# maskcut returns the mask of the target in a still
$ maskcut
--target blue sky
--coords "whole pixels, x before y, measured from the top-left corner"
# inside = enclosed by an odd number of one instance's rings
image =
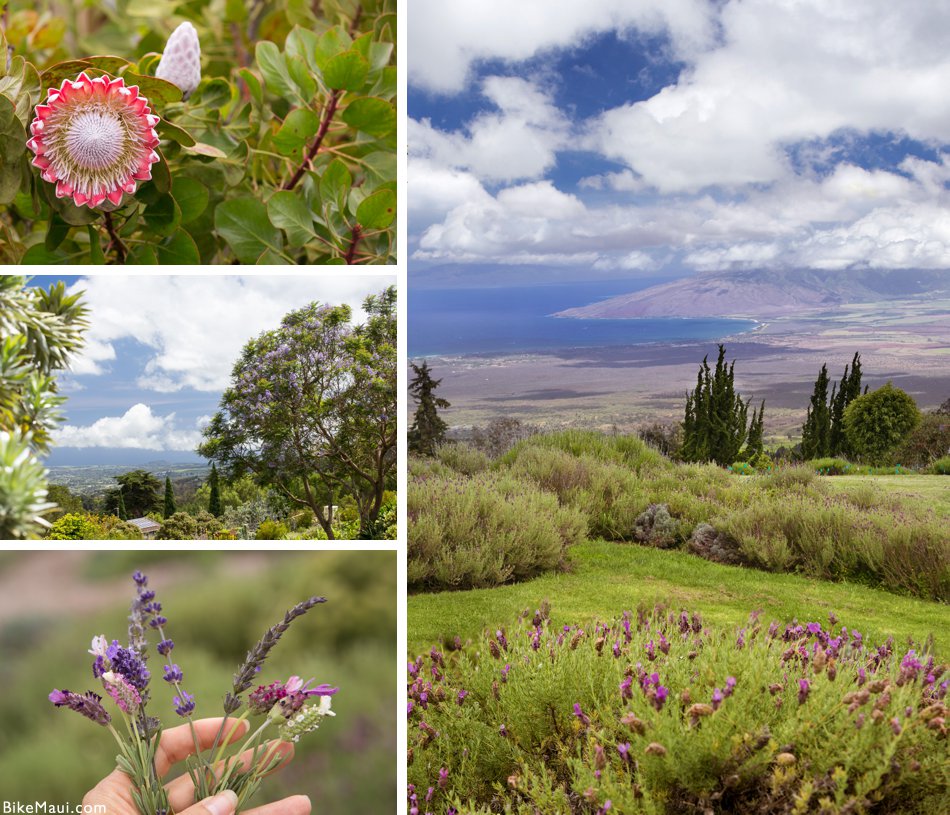
[[[66,374],[58,376],[61,392],[68,397],[65,408],[66,422],[55,434],[56,444],[48,463],[124,463],[123,456],[131,463],[180,457],[200,442],[200,430],[215,411],[235,361],[247,339],[278,325],[283,315],[312,301],[350,304],[357,322],[363,319],[361,303],[368,296],[395,282],[394,275],[354,274],[338,277],[319,272],[294,276],[166,275],[35,276],[30,283],[46,287],[59,279],[84,292],[90,315],[85,347]]]
[[[494,0],[470,4],[415,0],[409,13],[409,253],[412,273],[434,266],[478,270],[500,265],[557,269],[569,278],[650,276],[739,269],[806,268],[841,271],[858,268],[947,268],[950,264],[950,152],[950,115],[945,96],[950,83],[950,8],[924,0],[895,4],[889,0],[756,0],[522,0],[516,4]]]

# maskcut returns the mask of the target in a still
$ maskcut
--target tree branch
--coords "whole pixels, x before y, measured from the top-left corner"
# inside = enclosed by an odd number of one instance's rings
[[[356,251],[359,242],[362,235],[362,231],[361,227],[358,223],[351,229],[351,240],[345,256],[346,265],[353,265],[355,261]]]
[[[340,99],[341,91],[334,89],[328,99],[318,131],[305,159],[295,173],[283,186],[282,190],[291,190],[297,185],[316,156],[326,135]]]

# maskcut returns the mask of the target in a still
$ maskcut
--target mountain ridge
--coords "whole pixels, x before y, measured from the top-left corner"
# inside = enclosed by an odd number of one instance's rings
[[[873,302],[891,299],[910,299],[938,294],[950,297],[950,270],[873,270],[837,272],[808,270],[768,271],[759,270],[699,275],[670,282],[555,313],[556,317],[615,319],[647,317],[740,317],[759,319],[789,316],[806,311],[836,308],[850,303]]]

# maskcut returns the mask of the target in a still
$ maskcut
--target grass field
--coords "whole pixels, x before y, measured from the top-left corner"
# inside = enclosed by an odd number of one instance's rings
[[[746,621],[751,610],[762,609],[765,620],[825,621],[832,610],[846,627],[857,629],[874,642],[892,635],[899,643],[911,638],[920,642],[932,634],[939,654],[950,652],[950,607],[848,583],[830,583],[799,576],[717,565],[685,553],[598,541],[575,546],[572,550],[573,571],[565,574],[549,574],[527,582],[488,589],[413,595],[408,599],[408,651],[410,656],[425,652],[434,644],[460,636],[463,640],[477,635],[483,628],[511,623],[525,608],[535,609],[542,600],[550,601],[554,622],[572,624],[615,615],[640,603],[666,602],[673,607],[699,611],[708,622],[739,625]]]
[[[853,491],[866,488],[870,485],[883,491],[918,509],[932,509],[939,517],[950,520],[950,477],[942,475],[888,475],[868,476],[864,475],[844,476],[826,476],[821,479],[830,489],[845,491]]]

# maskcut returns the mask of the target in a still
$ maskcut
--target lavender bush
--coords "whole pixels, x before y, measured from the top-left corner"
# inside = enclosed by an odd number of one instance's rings
[[[133,574],[136,591],[129,618],[127,646],[101,635],[93,637],[89,653],[93,656],[92,671],[109,701],[91,690],[84,693],[55,689],[48,696],[53,705],[71,709],[110,731],[119,746],[118,766],[132,781],[134,800],[141,815],[166,815],[171,811],[165,789],[154,764],[163,726],[149,707],[152,672],[148,666],[151,648],[148,637],[155,639],[154,652],[161,657],[162,678],[173,694],[170,707],[188,724],[195,742],[195,754],[185,765],[195,788],[196,801],[229,789],[237,794],[239,812],[257,790],[263,778],[283,761],[280,743],[298,741],[300,736],[317,729],[326,716],[333,716],[331,697],[339,690],[326,684],[315,685],[296,676],[259,686],[258,677],[270,653],[292,622],[326,599],[314,596],[291,608],[280,622],[270,628],[248,653],[223,701],[224,716],[210,751],[201,750],[195,727],[196,698],[186,690],[185,673],[172,658],[175,643],[164,632],[168,621],[145,575],[138,571]],[[246,720],[261,716],[260,725],[231,753],[228,748],[237,742]],[[277,740],[264,741],[274,733]]]
[[[944,811],[950,784],[947,759],[947,668],[919,646],[874,645],[836,620],[763,624],[756,614],[738,631],[711,628],[697,613],[642,609],[605,622],[561,627],[550,624],[548,608],[525,612],[516,627],[490,630],[477,642],[462,644],[458,639],[442,652],[436,647],[408,664],[409,813],[521,813],[895,813]]]

